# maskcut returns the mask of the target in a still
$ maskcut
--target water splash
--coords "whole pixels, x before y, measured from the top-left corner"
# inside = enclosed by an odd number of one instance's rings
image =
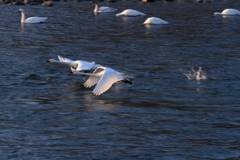
[[[183,73],[188,79],[189,80],[193,80],[194,79],[198,81],[202,80],[206,80],[207,78],[206,73],[202,71],[202,69],[203,68],[199,67],[198,71],[194,70],[194,68],[190,69],[192,70],[187,72],[188,73]]]

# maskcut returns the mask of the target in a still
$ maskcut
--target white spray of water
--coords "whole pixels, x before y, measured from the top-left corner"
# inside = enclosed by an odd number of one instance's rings
[[[186,73],[182,73],[190,80],[193,80],[194,79],[198,81],[202,80],[206,80],[207,78],[206,73],[202,71],[202,69],[200,66],[197,72],[196,70],[195,72],[194,68],[190,69],[192,70]]]

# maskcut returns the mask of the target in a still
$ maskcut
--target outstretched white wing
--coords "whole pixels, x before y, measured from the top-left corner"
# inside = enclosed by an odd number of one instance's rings
[[[72,60],[67,58],[62,57],[58,55],[58,58],[60,62],[66,62],[70,64],[71,64],[70,67],[70,68],[72,72],[76,70],[77,64],[76,65],[75,61]]]
[[[70,59],[62,57],[58,55],[58,57],[59,61],[66,62],[73,63],[74,61]]]
[[[93,73],[87,80],[84,84],[85,87],[88,88],[92,87],[93,86],[98,83],[102,76],[101,73],[103,74],[104,72],[104,68],[100,67],[96,69]]]
[[[93,70],[95,64],[91,62],[80,60],[76,60],[78,61],[75,61],[78,65],[76,69],[76,71],[89,71]]]
[[[114,83],[119,81],[122,80],[122,76],[115,71],[113,70],[109,70],[108,72],[106,69],[105,73],[104,73],[99,81],[93,91],[94,94],[99,95],[103,93],[109,89]]]

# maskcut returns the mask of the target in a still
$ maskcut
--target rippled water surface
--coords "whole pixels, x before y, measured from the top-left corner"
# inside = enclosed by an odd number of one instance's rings
[[[29,6],[0,5],[0,72],[1,99],[0,112],[0,159],[54,159],[62,160],[71,159],[158,159],[169,160],[202,159],[240,159],[240,73],[240,16],[223,17],[213,15],[214,12],[229,8],[240,9],[240,1],[216,0],[211,3],[197,3],[193,1],[176,1],[169,3],[160,0],[154,3],[142,4],[130,2],[120,2],[114,3],[98,2],[102,5],[109,5],[118,9],[118,13],[125,9],[130,8],[144,12],[147,16],[137,17],[116,17],[114,13],[109,13],[94,15],[92,6],[86,1],[78,2],[55,2],[53,7]],[[96,62],[113,68],[133,78],[133,85],[121,83],[115,84],[105,93],[99,96],[92,95],[93,88],[88,89],[83,86],[84,80],[81,76],[71,75],[69,67],[47,63],[48,58],[57,58],[57,54],[69,58]],[[20,24],[19,8],[24,9],[27,17],[34,16],[43,16],[50,17],[45,24]],[[146,18],[152,16],[159,17],[169,22],[169,25],[155,26],[146,26],[142,25]],[[207,79],[200,79],[188,78],[185,74],[196,74],[200,66]]]

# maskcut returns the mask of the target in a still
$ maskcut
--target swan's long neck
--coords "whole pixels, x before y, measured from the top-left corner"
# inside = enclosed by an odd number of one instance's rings
[[[94,7],[94,12],[97,13],[99,8],[99,5],[98,4],[94,2],[95,8]]]
[[[124,15],[121,13],[119,13],[115,15],[118,17]]]
[[[214,15],[221,15],[223,14],[219,12],[215,12]]]
[[[92,73],[88,73],[75,71],[74,70],[73,74],[81,75],[85,75],[90,76],[100,77],[102,75]]]
[[[21,23],[24,23],[25,19],[25,15],[23,11],[21,11]]]

